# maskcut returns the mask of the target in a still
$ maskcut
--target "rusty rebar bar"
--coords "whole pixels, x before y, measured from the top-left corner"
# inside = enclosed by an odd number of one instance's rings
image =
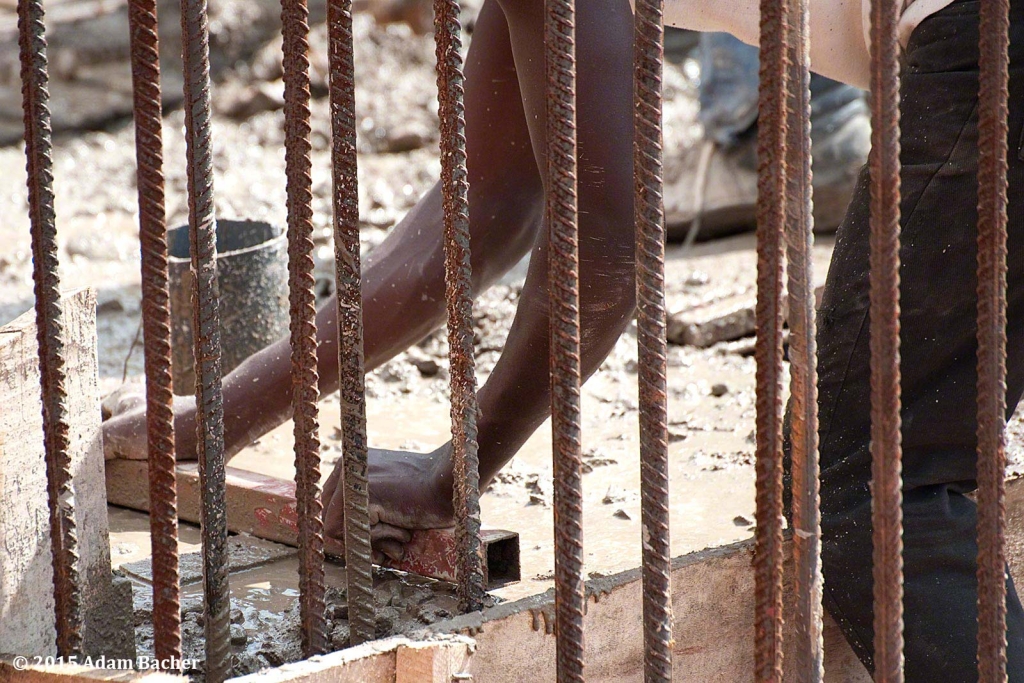
[[[787,206],[788,322],[790,330],[791,426],[792,515],[795,599],[793,658],[791,672],[799,683],[821,683],[823,671],[821,536],[819,496],[818,415],[813,264],[813,239],[809,51],[809,0],[789,0],[789,116],[787,150]]]
[[[162,117],[157,8],[156,0],[132,0],[129,4],[129,16],[138,189],[144,359],[146,379],[147,439],[149,470],[151,543],[152,549],[154,652],[158,661],[180,661],[182,654],[177,504],[175,463],[173,398],[171,366],[171,319],[169,297],[168,251],[163,168]]]
[[[782,567],[783,563],[782,444],[783,388],[782,384],[783,272],[784,235],[787,207],[787,145],[789,121],[787,115],[789,60],[788,0],[761,0],[760,51],[761,55],[758,124],[757,275],[756,330],[756,480],[755,627],[755,681],[782,682]]]
[[[83,608],[71,460],[65,370],[62,311],[53,187],[52,152],[44,13],[41,0],[18,0],[19,42],[24,120],[28,200],[30,221],[44,440],[50,519],[50,529],[58,655],[65,656],[80,654],[83,640]]]
[[[583,569],[582,469],[580,391],[580,346],[576,111],[575,0],[545,0],[545,56],[547,80],[546,123],[547,178],[545,218],[549,233],[548,266],[551,390],[551,411],[553,446],[555,567],[556,657],[557,680],[561,683],[583,682],[584,656],[583,616],[585,604]]]
[[[902,4],[888,0],[871,0],[871,70],[872,147],[869,158],[870,174],[870,307],[872,507],[874,599],[874,647],[875,681],[888,683],[903,682],[902,545],[900,331],[899,315],[900,219],[900,119],[898,22]]]
[[[459,552],[459,600],[462,611],[481,610],[486,595],[483,560],[480,550],[479,465],[477,435],[478,406],[476,389],[473,322],[472,317],[473,299],[471,278],[467,159],[466,150],[460,9],[458,0],[435,0],[434,7],[440,128],[441,176],[444,216],[444,239],[451,395],[452,451],[454,470],[454,504]]]
[[[978,522],[978,645],[979,681],[983,683],[1004,683],[1007,679],[1006,656],[1006,581],[1004,484],[1006,459],[1005,450],[1006,380],[1007,164],[1010,0],[984,0],[980,6],[978,176],[979,181],[978,210],[978,386]]]
[[[635,11],[634,57],[634,205],[636,232],[636,261],[638,365],[641,484],[641,505],[645,680],[650,683],[671,681],[673,660],[669,475],[667,411],[667,324],[665,294],[665,244],[663,182],[663,120],[664,0],[637,0]]]
[[[184,96],[191,265],[193,278],[192,304],[197,408],[197,451],[202,492],[201,514],[205,617],[206,676],[209,683],[220,683],[230,676],[229,605],[225,465],[220,328],[216,254],[216,227],[213,196],[213,167],[208,18],[206,0],[182,0],[181,9],[184,73]]]
[[[352,0],[329,0],[327,5],[332,135],[333,201],[339,341],[340,402],[343,443],[346,572],[351,645],[374,639],[375,625],[369,511],[366,416],[360,252],[352,18]]]
[[[323,512],[320,482],[320,442],[318,432],[318,386],[314,260],[310,129],[309,33],[307,0],[282,0],[283,65],[288,233],[292,395],[294,434],[296,501],[298,516],[300,615],[303,652],[306,657],[326,653],[329,649],[326,618],[324,560]]]

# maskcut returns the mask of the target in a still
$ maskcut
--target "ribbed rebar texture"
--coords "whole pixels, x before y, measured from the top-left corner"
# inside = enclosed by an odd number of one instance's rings
[[[978,234],[978,515],[978,645],[979,679],[980,683],[1004,683],[1007,679],[1006,656],[1006,582],[1004,482],[1005,472],[1006,351],[1007,168],[1009,45],[1009,0],[984,0],[980,6],[979,183]]]
[[[133,0],[129,4],[129,16],[139,207],[139,231],[141,250],[142,309],[146,390],[153,589],[154,652],[158,661],[179,661],[182,656],[177,504],[175,464],[173,398],[171,364],[171,319],[169,297],[168,251],[164,193],[160,74],[156,0]]]
[[[809,0],[789,0],[789,116],[787,150],[787,206],[788,322],[790,330],[789,352],[791,379],[792,528],[793,532],[795,604],[791,672],[798,683],[820,683],[823,675],[821,535],[819,497],[818,418],[815,324],[815,305],[812,268],[813,228],[812,203],[809,47]]]
[[[549,231],[548,272],[554,495],[556,653],[557,682],[583,682],[584,654],[583,616],[585,603],[583,568],[581,415],[580,408],[580,352],[576,108],[575,0],[546,0],[545,51],[547,81],[546,126],[547,173],[546,222]]]
[[[788,40],[788,0],[761,0],[761,54],[758,126],[757,277],[756,330],[756,552],[754,560],[755,574],[755,681],[782,682],[782,570],[783,560],[782,531],[783,525],[782,480],[783,353],[782,340],[783,239],[787,208],[787,86],[789,69]]]
[[[220,683],[230,676],[230,637],[225,467],[221,361],[216,254],[216,225],[214,211],[208,14],[206,0],[182,0],[181,12],[184,71],[184,91],[190,248],[193,278],[193,323],[197,413],[197,451],[202,492],[201,513],[205,617],[206,676],[208,683]]]
[[[298,517],[300,612],[303,653],[308,657],[329,651],[325,609],[323,513],[320,482],[320,442],[318,432],[318,387],[314,261],[310,127],[308,37],[309,30],[307,0],[282,0],[283,63],[289,270],[289,285],[294,439],[296,495]]]
[[[479,467],[477,435],[477,404],[472,312],[473,302],[471,276],[468,189],[464,104],[464,78],[462,68],[460,10],[458,0],[435,0],[434,7],[440,129],[441,175],[444,209],[444,239],[451,393],[452,453],[454,468],[454,506],[457,524],[457,542],[459,549],[459,601],[463,612],[482,609],[486,592],[480,541]]]
[[[368,494],[366,416],[360,259],[356,140],[355,97],[351,0],[328,0],[327,8],[329,43],[330,93],[333,141],[332,152],[334,225],[338,316],[340,333],[339,354],[341,414],[343,441],[346,570],[351,645],[374,639],[375,624]]]
[[[902,683],[903,679],[901,431],[900,338],[899,309],[900,183],[898,22],[901,4],[890,0],[871,0],[871,72],[872,146],[870,156],[870,310],[872,502],[874,601],[874,648],[875,680],[881,683]]]
[[[665,243],[663,190],[662,79],[664,52],[663,0],[637,0],[635,12],[634,63],[634,202],[636,234],[638,372],[640,429],[642,554],[645,678],[648,683],[671,681],[673,658],[668,438],[667,421],[667,328],[665,294]]]
[[[26,155],[27,184],[30,221],[44,439],[50,518],[50,528],[58,654],[65,657],[82,653],[83,608],[68,423],[62,311],[54,204],[46,44],[42,0],[18,0],[18,18]]]

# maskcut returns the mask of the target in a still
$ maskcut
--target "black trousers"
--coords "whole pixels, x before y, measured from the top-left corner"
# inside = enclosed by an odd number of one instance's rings
[[[913,683],[976,681],[976,573],[975,505],[964,495],[976,488],[976,268],[979,1],[960,0],[924,21],[913,34],[902,60],[902,358],[906,681]],[[864,663],[872,670],[872,562],[870,494],[869,243],[869,187],[865,168],[837,240],[818,319],[821,479],[825,604]],[[1008,409],[1012,414],[1024,387],[1024,0],[1012,0],[1009,172]],[[1009,681],[1024,683],[1024,613],[1011,581],[1008,600]]]

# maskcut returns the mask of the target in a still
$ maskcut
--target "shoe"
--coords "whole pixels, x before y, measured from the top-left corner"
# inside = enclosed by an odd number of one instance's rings
[[[752,230],[756,227],[757,177],[756,124],[729,145],[706,140],[678,155],[665,154],[664,189],[667,237],[671,241],[701,241]],[[844,217],[861,169],[866,162],[870,148],[870,115],[861,99],[828,116],[829,121],[813,122],[817,127],[812,133],[813,209],[815,233],[822,234],[834,233]]]

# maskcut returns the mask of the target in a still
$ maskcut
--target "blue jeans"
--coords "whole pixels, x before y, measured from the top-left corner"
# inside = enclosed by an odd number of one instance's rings
[[[700,104],[699,119],[704,128],[706,137],[724,145],[730,145],[751,129],[757,118],[759,69],[758,49],[741,42],[730,35],[721,33],[701,34],[698,55],[700,67],[699,100]],[[818,137],[838,125],[853,112],[862,110],[864,106],[864,92],[858,89],[814,74],[811,79],[812,122],[816,129],[813,134]]]

